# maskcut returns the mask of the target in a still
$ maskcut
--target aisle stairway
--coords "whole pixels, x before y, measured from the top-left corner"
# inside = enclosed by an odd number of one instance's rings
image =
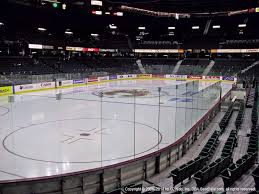
[[[146,71],[143,66],[140,59],[139,58],[136,62],[137,66],[138,64],[139,69],[142,74],[146,74]]]

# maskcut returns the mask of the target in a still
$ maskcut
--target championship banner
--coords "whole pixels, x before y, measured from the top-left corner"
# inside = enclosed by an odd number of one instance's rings
[[[188,75],[187,78],[190,79],[202,79],[202,76],[196,75],[198,76],[194,75]]]
[[[138,73],[137,78],[151,78],[152,74],[139,74]]]
[[[12,94],[12,86],[7,86],[3,87],[0,87],[0,96],[3,95]]]
[[[94,82],[98,82],[98,77],[89,77],[87,80],[88,83]]]
[[[165,78],[165,75],[161,74],[152,74],[152,78]]]

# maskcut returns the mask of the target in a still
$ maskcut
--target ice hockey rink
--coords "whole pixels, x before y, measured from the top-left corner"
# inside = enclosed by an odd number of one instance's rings
[[[231,88],[232,84],[211,82],[160,80],[123,80],[70,88],[27,93],[15,96],[15,102],[9,103],[6,96],[0,98],[0,181],[44,177],[95,169],[127,161],[152,153],[173,143],[183,136],[205,113],[217,103],[220,98],[220,85],[223,97]],[[56,94],[61,93],[61,99],[57,101]]]

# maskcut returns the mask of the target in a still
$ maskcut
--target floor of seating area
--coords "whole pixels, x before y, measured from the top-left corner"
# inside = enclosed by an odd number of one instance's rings
[[[171,177],[169,177],[169,172],[174,169],[180,166],[197,157],[203,147],[216,129],[219,129],[219,123],[223,117],[226,111],[221,111],[214,119],[207,128],[193,145],[187,152],[184,156],[177,161],[167,170],[153,177],[150,181],[159,186],[163,188],[171,188],[175,187],[178,188],[182,187],[189,188],[196,187],[196,183],[194,179],[188,180],[186,179],[183,184],[184,185],[179,184],[174,187],[173,181]],[[244,120],[240,129],[238,132],[238,146],[234,149],[233,156],[233,161],[234,163],[244,155],[245,155],[247,150],[249,139],[246,135],[250,133],[250,130],[252,125],[251,118],[252,108],[246,108],[244,115]],[[232,115],[228,125],[226,129],[223,134],[219,138],[219,144],[216,149],[213,156],[210,161],[210,163],[220,157],[223,148],[227,140],[232,129],[235,129],[235,122],[238,112],[235,110]],[[251,173],[255,168],[255,164],[253,167],[234,183],[231,187],[234,188],[253,188],[255,184]],[[221,177],[216,177],[203,187],[217,188],[224,188],[224,184]],[[234,192],[240,194],[246,193],[242,191],[243,192]],[[203,193],[205,192],[194,192],[195,194]],[[161,193],[173,193],[164,191]],[[226,192],[229,193],[234,193],[232,192]]]

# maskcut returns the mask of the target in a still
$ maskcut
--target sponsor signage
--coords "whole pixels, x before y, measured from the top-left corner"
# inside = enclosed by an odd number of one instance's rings
[[[109,77],[108,76],[104,76],[102,77],[98,77],[99,82],[100,81],[104,81],[109,79]]]
[[[102,1],[98,0],[91,0],[91,5],[92,5],[102,6],[102,4],[103,6]]]
[[[26,85],[20,85],[19,88],[21,90],[31,90],[35,87],[34,86],[33,84],[30,84]]]
[[[89,77],[87,80],[88,83],[93,82],[98,82],[98,77]]]
[[[182,50],[176,49],[135,49],[134,52],[137,53],[182,53]]]
[[[253,49],[211,49],[211,53],[259,53],[259,48],[255,48]]]
[[[119,50],[117,49],[99,49],[100,52],[117,52]]]
[[[72,85],[74,84],[73,80],[65,80],[61,82],[61,86],[65,86]]]
[[[176,75],[168,74],[164,77],[169,78],[182,79],[187,79],[187,75]]]
[[[151,78],[152,74],[138,74],[137,77],[140,78]]]
[[[34,44],[30,44],[27,46],[31,49],[41,49],[39,50],[44,49],[50,49],[50,50],[54,49],[54,46],[48,45]]]
[[[240,50],[244,53],[259,53],[259,49],[242,49]]]
[[[52,86],[52,83],[50,82],[42,82],[40,85],[41,88],[48,88]]]
[[[80,79],[81,80],[73,80],[73,84],[80,84],[84,83],[84,80]]]
[[[99,48],[83,48],[83,52],[99,52]]]
[[[117,79],[123,79],[125,77],[122,75],[117,75]]]
[[[0,97],[2,95],[11,94],[12,92],[12,86],[7,86],[5,87],[0,87]]]
[[[235,77],[230,77],[224,76],[223,75],[222,80],[229,81],[235,81]]]
[[[36,84],[28,84],[26,85],[19,85],[15,86],[15,92],[27,91],[35,89]]]
[[[217,53],[241,53],[241,49],[217,49]]]
[[[67,46],[66,49],[68,51],[77,51],[82,52],[84,48],[82,47],[75,47]]]
[[[39,44],[30,44],[27,46],[31,49],[43,49],[43,45]]]
[[[166,76],[159,74],[155,74],[157,75],[152,75],[153,78],[164,78]]]
[[[51,50],[54,49],[54,46],[48,45],[42,45],[42,48],[47,50]]]
[[[46,88],[54,88],[55,86],[55,82],[43,82],[41,83],[32,84],[20,85],[16,85],[14,88],[15,92],[20,92],[27,91],[38,90]]]
[[[205,79],[210,80],[220,80],[220,76],[205,76]]]
[[[187,78],[192,79],[202,79],[202,76],[196,75],[198,76],[192,75],[188,75]]]
[[[117,79],[117,75],[110,75],[109,78],[109,80],[113,80]]]
[[[117,79],[122,79],[129,78],[133,78],[134,75],[117,75]]]
[[[187,76],[185,75],[175,75],[175,78],[178,79],[187,79]]]

